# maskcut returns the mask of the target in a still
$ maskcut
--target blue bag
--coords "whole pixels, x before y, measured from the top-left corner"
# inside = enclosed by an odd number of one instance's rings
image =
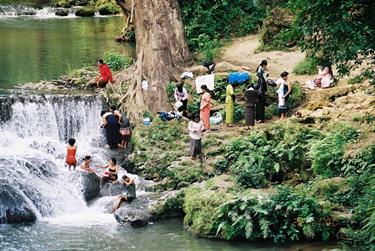
[[[229,73],[228,78],[228,82],[231,84],[242,84],[250,80],[250,76],[248,72],[231,72],[233,73]]]

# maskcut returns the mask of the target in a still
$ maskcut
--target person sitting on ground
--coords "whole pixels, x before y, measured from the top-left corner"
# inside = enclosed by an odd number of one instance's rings
[[[73,138],[71,138],[68,140],[67,153],[66,159],[66,163],[68,166],[70,172],[72,166],[73,166],[73,170],[75,170],[77,164],[76,155],[77,146],[75,144],[76,140]]]
[[[326,88],[330,87],[333,82],[334,82],[334,78],[331,66],[326,66],[322,71],[322,67],[320,66],[318,66],[318,75],[314,82],[317,87]]]
[[[90,164],[92,160],[91,156],[87,155],[83,160],[83,161],[80,166],[80,170],[81,168],[84,172],[85,171],[90,173],[95,171],[91,168]]]
[[[125,192],[118,196],[117,201],[115,204],[113,212],[120,208],[121,203],[125,201],[129,203],[131,203],[136,197],[136,185],[134,179],[130,178],[128,175],[123,175],[121,181],[126,188]]]
[[[194,119],[189,122],[188,126],[190,141],[190,155],[193,161],[194,160],[195,160],[197,156],[198,155],[202,154],[202,146],[201,142],[202,132],[203,132],[205,128],[203,123],[199,116],[197,114],[192,118]]]
[[[103,168],[108,168],[108,170],[109,171],[105,172],[105,176],[102,177],[101,181],[101,185],[102,185],[106,182],[113,182],[117,181],[118,177],[118,167],[116,158],[111,158],[109,161],[109,163],[103,166],[98,166],[96,167]]]
[[[184,115],[186,114],[188,99],[188,93],[186,89],[182,86],[184,85],[183,82],[176,84],[176,88],[174,93],[175,101],[177,102],[181,102],[182,104],[183,105],[178,108],[178,111],[183,113]]]
[[[114,83],[111,71],[107,64],[104,63],[103,59],[98,59],[97,62],[99,69],[100,74],[96,79],[96,83],[98,88],[104,88],[107,84],[109,81],[112,85]]]
[[[288,81],[288,77],[289,73],[285,71],[280,74],[281,79],[280,77],[276,82],[276,83],[279,87],[277,91],[278,95],[278,108],[280,116],[280,119],[285,119],[287,116],[287,102],[289,95],[292,91],[292,87],[290,81]]]

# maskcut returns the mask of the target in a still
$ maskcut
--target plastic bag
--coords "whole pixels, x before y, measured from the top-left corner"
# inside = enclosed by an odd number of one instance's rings
[[[222,123],[223,122],[223,118],[220,112],[216,112],[213,116],[210,117],[210,124],[217,125]]]

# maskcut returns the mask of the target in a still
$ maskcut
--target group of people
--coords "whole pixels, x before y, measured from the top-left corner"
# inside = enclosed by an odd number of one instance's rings
[[[95,166],[98,168],[107,169],[102,176],[100,173],[95,170],[95,168],[91,166],[92,157],[88,155],[84,157],[82,162],[79,167],[81,171],[90,173],[94,173],[102,178],[100,184],[102,186],[107,182],[112,183],[121,182],[126,188],[123,193],[119,195],[116,201],[114,206],[113,211],[116,211],[120,206],[122,202],[126,201],[130,203],[136,198],[136,187],[134,179],[127,174],[123,175],[120,181],[118,181],[118,177],[119,167],[117,164],[117,158],[111,158],[107,164],[101,166],[99,165]],[[76,141],[73,137],[68,140],[66,162],[68,166],[70,172],[72,167],[75,171],[77,164],[77,160],[76,156],[77,150]]]
[[[104,128],[106,137],[106,143],[107,141],[106,147],[111,149],[120,148],[127,148],[129,144],[131,137],[131,132],[132,134],[130,122],[125,113],[118,110],[114,107],[110,107],[109,109],[101,111],[100,115],[102,119],[102,128]]]

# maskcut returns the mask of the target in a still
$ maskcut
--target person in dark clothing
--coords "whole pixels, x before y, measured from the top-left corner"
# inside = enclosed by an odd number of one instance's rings
[[[119,132],[120,128],[120,124],[118,123],[118,119],[113,112],[107,112],[106,110],[102,110],[101,112],[102,122],[102,127],[105,128],[105,132],[107,141],[107,143],[106,147],[111,148],[117,148],[119,143],[120,143],[120,134]]]
[[[117,110],[116,109],[114,113],[118,118],[118,119],[120,126],[120,131],[119,129],[120,137],[120,142],[119,147],[122,148],[127,148],[131,137],[131,127],[129,119],[127,118],[125,113]]]
[[[256,74],[258,78],[256,85],[254,87],[255,91],[256,89],[258,93],[258,101],[256,105],[256,118],[258,123],[263,123],[265,118],[265,112],[266,98],[267,84],[266,80],[267,76],[267,62],[266,60],[262,60],[261,64],[258,66],[256,70]]]
[[[251,86],[245,91],[245,101],[246,99],[245,106],[245,113],[246,125],[249,130],[250,126],[254,126],[255,122],[255,110],[256,104],[258,101],[258,94],[256,90]]]

